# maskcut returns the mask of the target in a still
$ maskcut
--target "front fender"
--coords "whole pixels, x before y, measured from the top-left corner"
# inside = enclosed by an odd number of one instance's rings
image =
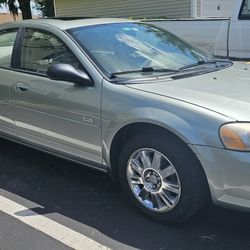
[[[146,123],[158,126],[164,128],[173,133],[181,139],[188,144],[193,144],[204,145],[206,144],[204,140],[200,134],[188,123],[184,120],[176,115],[167,111],[154,108],[144,107],[138,107],[140,108],[131,109],[126,112],[120,113],[116,116],[113,119],[103,133],[103,154],[104,160],[107,165],[110,165],[110,151],[113,139],[118,132],[123,128],[128,125],[139,123]]]

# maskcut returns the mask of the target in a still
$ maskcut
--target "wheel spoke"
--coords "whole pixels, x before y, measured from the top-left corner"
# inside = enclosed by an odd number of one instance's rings
[[[149,157],[146,152],[147,151],[141,151],[139,154],[141,161],[143,165],[144,170],[145,169],[150,168],[151,164],[150,158]]]
[[[160,172],[162,178],[166,178],[172,175],[176,174],[176,172],[173,166],[171,165],[162,170]]]
[[[162,157],[160,153],[156,152],[154,152],[153,160],[151,165],[151,169],[152,168],[158,171],[160,169],[161,163],[161,159]]]
[[[161,205],[161,202],[159,196],[156,194],[151,194],[151,198],[152,202],[154,208],[160,209]]]
[[[171,192],[177,194],[179,194],[180,190],[179,185],[171,184],[173,183],[164,182],[162,187],[163,189]]]
[[[139,162],[137,161],[139,160],[133,159],[132,158],[131,165],[131,166],[133,169],[134,170],[139,174],[141,175],[143,171],[143,169]]]
[[[131,177],[131,183],[134,185],[138,185],[143,184],[142,178],[140,177]]]
[[[171,201],[168,197],[164,192],[160,192],[162,193],[159,193],[159,195],[163,201],[167,206],[167,207],[171,207],[173,205]]]
[[[138,196],[143,200],[143,201],[149,197],[150,193],[144,188],[142,188]]]

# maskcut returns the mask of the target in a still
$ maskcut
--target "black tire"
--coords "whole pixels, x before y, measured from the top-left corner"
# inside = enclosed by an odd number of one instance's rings
[[[156,130],[154,131],[147,130],[143,133],[130,137],[120,152],[118,170],[119,179],[122,187],[128,197],[134,204],[138,208],[144,213],[154,219],[163,222],[174,224],[180,223],[185,221],[188,219],[200,209],[204,203],[208,195],[208,184],[204,172],[200,163],[195,155],[187,145],[180,139],[170,133],[168,134],[162,133]],[[127,175],[127,167],[129,159],[134,152],[143,148],[150,148],[156,150],[168,158],[174,166],[178,175],[181,185],[181,193],[178,202],[172,210],[165,212],[159,212],[150,210],[140,203],[133,193],[128,182]]]

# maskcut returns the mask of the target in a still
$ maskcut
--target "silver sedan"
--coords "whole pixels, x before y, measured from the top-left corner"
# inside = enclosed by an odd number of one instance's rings
[[[169,32],[145,23],[116,19],[63,19],[54,19],[25,21],[0,26],[0,132],[2,136],[15,141],[82,164],[110,174],[115,179],[119,180],[130,202],[134,203],[140,210],[154,219],[171,223],[179,223],[189,218],[198,211],[209,197],[217,204],[243,209],[250,209],[250,105],[249,90],[250,82],[249,65],[215,58],[181,40]]]

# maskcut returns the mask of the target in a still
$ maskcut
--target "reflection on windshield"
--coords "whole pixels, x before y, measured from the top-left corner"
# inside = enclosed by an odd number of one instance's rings
[[[119,34],[118,36],[117,34],[117,39],[126,46],[130,46],[133,50],[134,48],[134,53],[141,57],[146,59],[145,64],[140,66],[147,66],[165,68],[167,63],[170,67],[173,65],[177,63],[179,64],[183,63],[181,58],[176,58],[172,53],[166,52],[147,43],[137,40],[136,38],[126,34]]]
[[[69,31],[74,38],[101,68],[106,74],[111,75],[114,73],[133,71],[139,70],[143,68],[150,67],[160,69],[164,69],[175,70],[187,65],[196,63],[201,60],[209,59],[211,57],[197,49],[194,48],[189,45],[170,33],[146,24],[138,23],[116,23],[83,27],[75,29]],[[159,74],[160,72],[154,71]]]

